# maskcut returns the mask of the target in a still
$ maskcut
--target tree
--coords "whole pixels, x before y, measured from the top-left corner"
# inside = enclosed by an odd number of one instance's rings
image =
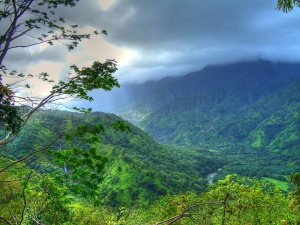
[[[104,63],[96,62],[90,67],[81,69],[74,65],[71,68],[75,75],[66,82],[60,81],[56,84],[49,78],[49,74],[46,72],[35,75],[26,75],[17,73],[16,68],[9,72],[4,63],[4,60],[7,54],[11,49],[22,48],[26,48],[45,43],[53,45],[57,42],[63,43],[70,51],[77,47],[82,40],[91,38],[91,34],[81,34],[77,25],[72,25],[66,26],[65,19],[61,17],[56,18],[55,9],[62,6],[69,7],[74,7],[79,0],[19,0],[0,0],[1,10],[0,12],[1,26],[7,29],[0,37],[0,100],[1,104],[0,111],[1,113],[0,124],[5,127],[9,134],[4,140],[0,141],[0,144],[6,144],[15,138],[10,134],[17,134],[36,110],[48,104],[58,100],[73,97],[84,99],[91,101],[94,100],[87,93],[93,89],[100,88],[108,91],[115,87],[119,87],[117,80],[112,75],[117,69],[115,60],[108,60]],[[53,85],[51,93],[43,99],[38,99],[31,97],[17,96],[13,90],[21,82],[16,82],[9,85],[2,85],[2,77],[5,75],[11,77],[18,77],[23,78],[22,81],[34,77],[38,78]],[[28,105],[32,108],[28,112],[21,116],[17,112],[18,110],[17,105]],[[26,36],[32,38],[21,45],[18,40]],[[25,88],[31,88],[27,83]],[[93,34],[98,35],[97,30]],[[104,29],[102,33],[107,34]]]
[[[300,1],[298,0],[278,0],[277,5],[277,9],[280,11],[282,11],[286,13],[294,9],[294,6],[299,7],[300,7]]]
[[[184,224],[188,225],[199,224],[295,224],[293,222],[296,214],[292,214],[289,210],[287,197],[272,183],[259,181],[255,179],[247,178],[236,175],[228,175],[224,180],[220,180],[208,187],[207,191],[197,195],[193,193],[188,193],[184,195],[176,196],[166,196],[149,209],[150,212],[144,214],[144,219],[153,221],[162,220],[156,223],[157,225],[176,224]],[[141,222],[137,222],[134,224],[141,224]]]
[[[8,131],[10,131],[14,134],[18,132],[21,124],[22,120],[18,114],[17,108],[13,105],[15,104],[13,95],[13,91],[12,91],[7,87],[2,85],[1,80],[1,76],[0,79],[0,116],[1,114],[0,121],[0,126],[5,126]]]
[[[47,72],[33,75],[19,73],[17,68],[7,68],[5,61],[8,52],[14,49],[22,49],[46,43],[52,46],[58,42],[63,44],[70,51],[76,48],[80,42],[86,39],[90,39],[91,35],[99,35],[97,31],[82,34],[77,25],[68,25],[64,18],[56,15],[56,9],[59,7],[75,7],[79,0],[0,0],[0,26],[3,31],[0,35],[0,135],[5,129],[5,135],[0,138],[0,146],[4,146],[14,141],[16,137],[20,134],[28,122],[37,111],[49,107],[63,99],[77,98],[91,101],[94,99],[88,94],[91,90],[100,88],[108,91],[115,87],[119,87],[118,81],[112,75],[117,69],[115,60],[107,60],[103,63],[96,61],[89,67],[80,68],[75,65],[70,66],[72,72],[67,81],[56,81],[52,80]],[[101,180],[95,175],[101,173],[106,163],[106,159],[98,155],[94,148],[90,148],[85,151],[76,147],[69,149],[67,153],[55,154],[57,161],[62,160],[68,160],[69,164],[73,166],[72,174],[68,174],[69,182],[75,190],[79,187],[83,189],[87,187],[91,192],[85,194],[94,194],[97,187],[97,182]],[[34,149],[26,156],[11,162],[7,162],[0,171],[0,175],[5,173],[18,164],[28,159],[33,155],[48,149],[54,143],[63,136],[70,138],[81,138],[84,142],[89,143],[100,142],[98,135],[105,130],[102,125],[96,125],[92,127],[83,125],[69,133],[62,132],[57,137],[53,137],[53,141],[46,143],[44,147],[38,149]],[[23,81],[27,81],[35,77],[53,86],[51,92],[44,97],[40,98],[32,96],[24,96],[16,94],[16,88],[19,88]],[[19,188],[22,192],[24,207],[21,211],[21,215],[10,214],[11,218],[6,218],[0,215],[0,220],[11,225],[10,219],[17,223],[22,223],[26,209],[26,187],[32,176],[32,170],[30,174],[15,180],[25,179],[23,186]],[[119,121],[113,125],[116,129],[127,130],[127,125],[123,122]],[[16,82],[9,84],[3,84],[3,77],[14,78],[19,78]],[[83,113],[88,113],[92,109],[74,108],[76,110]],[[29,82],[21,88],[27,89],[31,89]],[[90,178],[88,181],[79,179],[84,175]],[[39,221],[34,221],[38,218],[31,218],[35,224],[39,224]],[[102,29],[101,33],[107,35],[106,31]],[[0,180],[0,183],[5,183],[5,180]],[[76,167],[80,167],[77,171]]]
[[[297,224],[300,223],[300,218],[299,214],[300,210],[300,172],[296,173],[294,173],[290,176],[292,184],[296,185],[295,186],[295,189],[291,192],[289,193],[291,201],[290,204],[291,210],[297,215]]]

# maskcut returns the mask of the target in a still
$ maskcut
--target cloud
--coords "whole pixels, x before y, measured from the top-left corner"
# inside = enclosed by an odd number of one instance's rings
[[[127,49],[122,49],[109,43],[100,36],[92,35],[90,39],[82,41],[79,47],[78,47],[73,51],[69,52],[63,42],[57,42],[52,46],[46,44],[36,45],[24,48],[16,48],[9,50],[5,58],[4,64],[10,71],[15,69],[19,72],[26,73],[37,74],[41,72],[48,72],[56,81],[58,78],[64,80],[68,78],[71,65],[75,64],[82,67],[91,65],[93,61],[104,61],[107,59],[115,59],[120,62],[126,62],[128,53]],[[55,17],[64,17],[66,20],[66,24],[78,24],[81,28],[79,32],[82,33],[92,33],[97,27],[97,15],[104,10],[97,1],[89,1],[89,4],[79,4],[78,7],[72,8],[60,7],[57,11]],[[15,41],[12,46],[25,46],[36,41],[37,40],[31,37],[37,37],[37,34],[45,32],[45,31],[31,33],[29,36],[23,36]],[[49,86],[40,82],[34,81],[32,87],[34,87],[32,91],[33,95],[44,95],[50,92]],[[107,9],[111,1],[107,0],[102,0],[104,5],[102,6]],[[4,80],[5,84],[10,82],[10,79],[5,75]],[[5,27],[0,26],[0,34],[5,32]],[[6,20],[5,22],[6,27],[9,25]],[[81,12],[89,12],[84,14]],[[96,24],[94,28],[92,24]]]
[[[156,79],[164,76],[184,74],[201,68],[208,64],[225,63],[262,57],[270,60],[283,61],[298,61],[300,57],[300,30],[297,24],[299,20],[299,9],[287,14],[276,11],[276,1],[240,1],[236,0],[220,1],[216,0],[206,1],[195,1],[167,0],[163,1],[115,0],[109,8],[101,14],[100,26],[108,28],[109,32],[108,41],[120,47],[130,49],[133,53],[126,66],[122,64],[118,75],[124,80],[141,82],[148,79]]]
[[[154,0],[150,1],[130,0],[100,0],[96,1],[80,1],[76,7],[62,7],[58,9],[57,16],[63,16],[69,24],[78,24],[87,31],[107,29],[109,36],[99,36],[83,42],[79,49],[69,53],[61,46],[41,48],[22,49],[13,51],[8,55],[7,60],[12,66],[16,64],[23,68],[31,65],[48,62],[62,62],[66,65],[59,73],[61,77],[65,77],[64,73],[68,70],[69,65],[75,63],[81,66],[90,65],[93,60],[103,61],[108,58],[117,60],[119,69],[116,75],[122,83],[129,82],[141,82],[151,79],[157,79],[167,76],[176,76],[199,70],[209,64],[222,64],[231,62],[261,58],[277,61],[300,61],[300,29],[298,22],[300,18],[299,8],[287,14],[276,11],[276,1],[267,1],[255,0],[251,1],[229,0],[224,1],[214,0],[207,1],[179,0]]]

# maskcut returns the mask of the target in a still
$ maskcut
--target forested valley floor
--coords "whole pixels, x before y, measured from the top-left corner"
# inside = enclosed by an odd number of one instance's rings
[[[55,153],[70,149],[76,146],[88,150],[91,146],[76,139],[71,140],[60,139],[44,151],[31,156],[23,162],[1,172],[1,216],[9,220],[2,224],[12,224],[22,218],[23,224],[34,224],[34,220],[44,224],[185,224],[295,224],[299,217],[298,187],[291,184],[289,175],[299,169],[296,158],[286,156],[272,151],[241,146],[226,146],[214,148],[190,146],[188,147],[162,144],[157,143],[147,134],[130,123],[131,131],[117,131],[110,125],[121,118],[112,114],[98,113],[85,114],[59,111],[40,111],[32,119],[15,141],[1,148],[1,168],[5,168],[9,163],[25,157],[34,149],[40,149],[62,130],[71,130],[83,123],[89,126],[98,123],[104,124],[105,130],[100,136],[102,143],[92,144],[97,154],[106,158],[104,171],[96,175],[100,177],[99,186],[95,192],[90,183],[79,182],[75,179],[68,179],[69,175],[77,169],[84,171],[81,176],[92,176],[87,168],[73,165],[70,158],[53,163]],[[208,185],[208,175],[213,172],[217,172],[213,185]],[[298,184],[294,179],[294,184]]]

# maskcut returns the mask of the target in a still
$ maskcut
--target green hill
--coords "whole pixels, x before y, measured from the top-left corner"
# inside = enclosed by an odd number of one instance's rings
[[[243,62],[229,65],[209,66],[200,71],[176,78],[169,78],[159,81],[141,84],[147,91],[147,95],[142,99],[132,99],[131,103],[118,114],[135,123],[159,142],[184,146],[195,146],[215,150],[223,154],[222,158],[227,166],[231,168],[226,171],[230,173],[238,173],[245,175],[275,176],[276,174],[287,175],[291,172],[299,170],[299,145],[300,141],[299,130],[300,82],[299,63],[274,63],[261,60],[254,62]],[[264,161],[270,161],[269,166],[265,165]],[[279,169],[274,171],[275,166]],[[259,152],[260,157],[256,157]]]
[[[102,123],[105,127],[105,131],[101,136],[101,144],[96,145],[98,153],[108,157],[109,161],[108,165],[105,170],[105,176],[104,180],[100,185],[101,202],[112,206],[129,205],[136,201],[145,205],[155,200],[161,195],[171,194],[183,192],[191,190],[199,192],[205,189],[207,182],[205,177],[211,172],[223,165],[219,160],[214,158],[212,154],[208,151],[200,148],[183,148],[172,146],[167,146],[159,144],[155,141],[147,134],[135,126],[130,125],[132,132],[123,132],[114,130],[111,125],[120,118],[112,114],[107,114],[98,112],[89,114],[83,114],[60,111],[39,111],[21,133],[19,137],[9,145],[5,146],[6,149],[1,149],[2,156],[12,158],[19,158],[39,148],[53,140],[55,136],[65,130],[71,130],[80,124],[92,125],[98,123]],[[51,161],[50,157],[45,151],[45,153],[31,157],[27,162],[34,168],[45,173],[58,169]],[[65,149],[69,148],[67,142],[63,140],[60,140],[50,148],[58,151],[60,148]],[[88,147],[83,143],[75,141],[70,144],[78,146],[83,148]]]

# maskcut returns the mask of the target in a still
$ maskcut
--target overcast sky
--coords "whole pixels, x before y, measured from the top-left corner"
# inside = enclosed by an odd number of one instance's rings
[[[81,66],[90,65],[93,60],[117,59],[119,69],[116,75],[121,83],[128,82],[141,82],[151,79],[156,79],[166,76],[183,75],[189,72],[201,70],[205,65],[229,63],[244,60],[266,59],[274,61],[300,61],[300,11],[297,9],[287,14],[276,11],[276,0],[124,0],[83,0],[74,8],[60,8],[57,16],[63,16],[70,23],[79,25],[87,31],[107,29],[108,37],[96,37],[84,43],[75,51],[69,52],[62,46],[49,47],[45,45],[28,49],[12,50],[6,59],[7,65],[20,68],[24,71],[32,73],[47,71],[54,76],[65,77],[70,65],[75,63]]]

